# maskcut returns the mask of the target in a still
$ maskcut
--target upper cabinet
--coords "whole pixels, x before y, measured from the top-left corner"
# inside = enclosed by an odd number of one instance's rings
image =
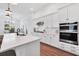
[[[60,23],[67,22],[74,22],[78,21],[79,17],[79,4],[71,4],[71,5],[64,7],[60,9],[59,8],[58,17]]]
[[[79,21],[79,4],[74,4],[70,6],[69,5],[68,9],[69,13],[68,11],[70,21]]]
[[[45,21],[47,26],[50,27],[58,27],[58,21],[59,23],[58,18],[58,13],[54,13],[52,14],[51,14],[47,16]]]
[[[65,22],[66,22],[67,14],[67,8],[63,8],[59,10],[58,15],[59,22],[62,22],[60,23]]]
[[[44,19],[45,17],[44,22],[45,20],[45,26],[47,27],[51,26],[50,20],[51,20],[49,16],[45,16]]]
[[[51,24],[52,24],[53,27],[58,27],[59,25],[58,13],[58,12],[52,15],[53,17],[53,19],[51,20],[53,20]]]

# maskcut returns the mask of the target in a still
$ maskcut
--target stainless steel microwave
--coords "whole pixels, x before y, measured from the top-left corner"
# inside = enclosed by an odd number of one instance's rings
[[[72,23],[61,23],[60,26],[60,34],[59,32],[60,36],[59,35],[60,38],[60,42],[70,43],[71,44],[78,45],[78,22],[74,22]]]

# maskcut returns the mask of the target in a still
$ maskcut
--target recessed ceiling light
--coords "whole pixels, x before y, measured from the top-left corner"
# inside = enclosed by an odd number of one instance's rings
[[[17,5],[19,3],[10,3],[13,5]]]
[[[34,8],[30,8],[31,11],[34,11]]]

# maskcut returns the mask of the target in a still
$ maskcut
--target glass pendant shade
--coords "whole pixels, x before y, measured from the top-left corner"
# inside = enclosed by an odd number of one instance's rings
[[[11,16],[12,14],[13,13],[9,11],[5,11],[6,15],[7,16]]]
[[[9,5],[7,10],[5,10],[6,16],[8,16],[12,15],[12,10],[11,12]]]

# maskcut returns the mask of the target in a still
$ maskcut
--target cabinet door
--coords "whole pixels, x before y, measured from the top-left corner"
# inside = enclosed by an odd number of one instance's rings
[[[74,4],[70,6],[69,5],[68,9],[69,13],[68,11],[70,21],[79,21],[79,4]]]
[[[67,8],[61,8],[63,9],[59,10],[58,15],[58,19],[60,23],[66,22],[67,16]]]
[[[52,15],[52,23],[51,23],[53,27],[58,27],[59,25],[58,13],[56,13]]]
[[[60,49],[70,52],[71,47],[70,49],[70,47],[71,46],[66,43],[60,42]]]
[[[48,16],[46,20],[49,20],[46,22],[50,24],[47,24],[51,27],[58,27],[59,24],[57,23],[59,22],[58,19],[58,14],[56,13],[54,14],[52,14]]]
[[[51,39],[51,45],[54,46],[58,47],[59,45],[59,32],[58,27],[54,28],[53,27],[50,37],[51,35],[50,39],[51,37],[50,41]]]
[[[45,37],[45,42],[50,45],[51,39],[50,41],[50,36],[47,34]]]
[[[51,25],[51,20],[50,16],[46,16],[45,19],[45,25],[46,27],[50,27]]]
[[[50,36],[46,34],[43,34],[41,40],[41,42],[45,43],[50,45],[51,40],[50,42]]]
[[[44,20],[45,22],[45,31],[46,31],[42,36],[42,42],[47,43],[45,44],[50,44],[50,35],[47,33],[51,32],[47,29],[51,27],[51,20],[50,16],[46,16]]]
[[[50,39],[48,34],[47,33],[49,31],[47,31],[44,33],[42,33],[41,37],[41,39],[42,37],[41,42],[48,44],[50,44]],[[47,27],[51,26],[50,22],[50,18],[48,17],[43,17],[45,29],[46,30],[46,26]]]
[[[52,46],[59,47],[59,39],[57,38],[53,38],[55,37],[51,38],[50,45]]]

